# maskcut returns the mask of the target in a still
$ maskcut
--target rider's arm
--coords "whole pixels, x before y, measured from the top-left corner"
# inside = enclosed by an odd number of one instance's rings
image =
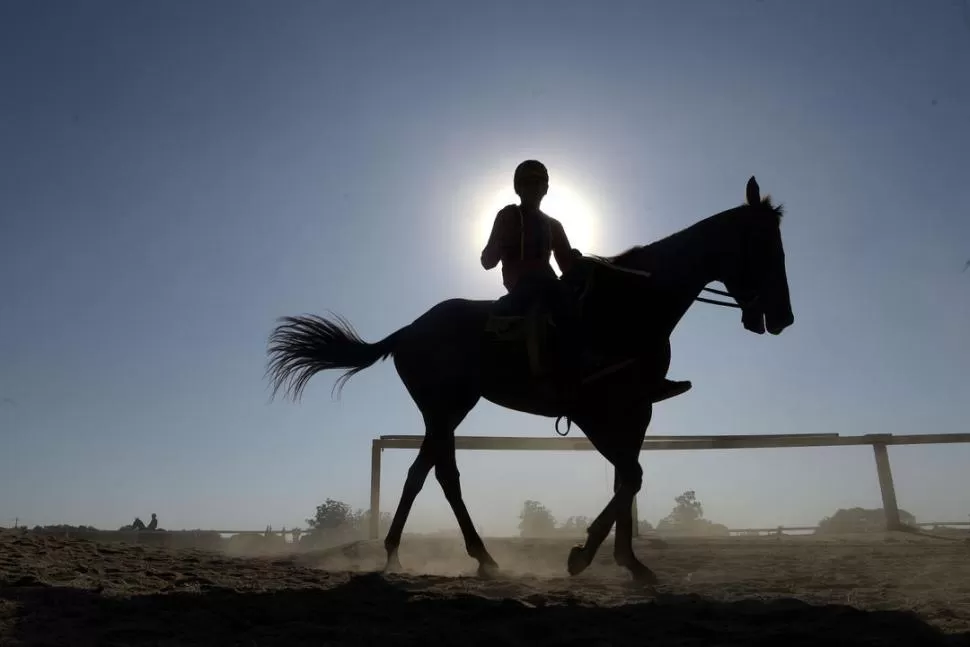
[[[551,219],[551,244],[553,253],[561,274],[565,274],[571,267],[575,259],[575,255],[561,223],[555,219]]]
[[[509,228],[507,223],[511,210],[507,207],[499,211],[496,216],[493,225],[488,241],[481,255],[481,263],[484,269],[489,270],[495,267],[501,258],[502,249],[506,241],[506,232]]]

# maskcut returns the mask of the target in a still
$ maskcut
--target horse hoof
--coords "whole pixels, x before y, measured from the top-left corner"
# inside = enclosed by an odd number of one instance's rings
[[[582,546],[574,546],[570,551],[567,562],[567,568],[570,575],[574,576],[581,573],[589,566],[590,562]]]
[[[659,580],[654,572],[649,568],[641,563],[636,566],[629,567],[634,581],[639,584],[652,586],[657,584]]]
[[[496,563],[480,563],[477,572],[479,578],[486,579],[493,579],[499,576],[500,570]]]
[[[399,573],[404,570],[398,557],[396,555],[388,558],[383,569],[382,568],[382,573]]]

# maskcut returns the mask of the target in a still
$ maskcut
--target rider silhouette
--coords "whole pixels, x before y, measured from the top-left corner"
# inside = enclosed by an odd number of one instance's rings
[[[539,206],[548,191],[549,178],[547,168],[538,160],[526,160],[515,168],[513,183],[520,205],[507,205],[497,213],[488,241],[481,255],[481,265],[488,271],[502,261],[503,283],[508,292],[506,299],[516,311],[522,311],[538,299],[553,310],[554,321],[563,337],[561,357],[567,397],[575,393],[583,376],[583,343],[579,333],[578,318],[571,298],[551,267],[550,256],[554,255],[562,275],[568,273],[580,252],[572,248],[561,223],[540,210]],[[651,398],[655,402],[680,394],[690,388],[689,382],[677,382],[664,379],[657,392]]]
[[[539,207],[548,190],[548,171],[540,161],[527,160],[517,166],[513,181],[515,192],[520,198],[520,205],[507,205],[497,213],[490,236],[481,256],[482,266],[487,270],[494,268],[501,260],[503,281],[508,293],[505,301],[516,311],[524,311],[537,299],[552,310],[556,325],[563,337],[561,357],[563,365],[565,387],[571,392],[578,388],[582,375],[580,360],[581,341],[578,334],[577,317],[550,263],[550,256],[554,255],[561,272],[568,272],[578,252],[572,249],[561,223],[541,211]]]
[[[539,207],[548,190],[548,173],[545,166],[537,160],[527,160],[517,166],[513,181],[515,192],[520,198],[520,205],[507,205],[497,213],[489,239],[482,253],[481,260],[484,269],[489,270],[502,261],[503,283],[510,294],[522,283],[532,287],[533,282],[546,282],[557,278],[550,264],[550,254],[554,254],[561,272],[565,274],[569,269],[577,251],[572,249],[561,223],[541,211]]]

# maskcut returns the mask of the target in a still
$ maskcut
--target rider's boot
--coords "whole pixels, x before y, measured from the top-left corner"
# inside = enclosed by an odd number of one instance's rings
[[[652,402],[655,403],[683,394],[692,388],[692,384],[689,380],[679,381],[671,380],[664,378],[651,395]]]

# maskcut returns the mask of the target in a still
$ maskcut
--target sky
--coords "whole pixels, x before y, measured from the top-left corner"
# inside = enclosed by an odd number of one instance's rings
[[[485,272],[478,261],[491,218],[511,193],[512,171],[520,160],[538,157],[551,171],[548,213],[562,219],[577,248],[604,255],[650,242],[742,202],[749,175],[787,209],[783,230],[795,323],[778,338],[744,331],[737,311],[697,303],[674,331],[670,378],[693,380],[693,391],[656,406],[649,435],[836,432],[840,434],[965,432],[970,399],[970,272],[962,272],[970,252],[970,11],[965,1],[613,0],[609,2],[374,3],[215,1],[45,3],[9,0],[0,5],[0,382],[0,524],[86,523],[110,529],[156,512],[163,528],[253,529],[300,525],[328,497],[367,508],[371,439],[382,434],[422,434],[422,420],[389,361],[356,375],[335,402],[330,395],[336,373],[316,375],[300,403],[270,398],[265,345],[278,316],[334,311],[348,318],[364,337],[375,342],[448,297],[496,298],[504,293],[499,269]],[[656,523],[687,488],[695,490],[710,519],[735,527],[814,524],[840,507],[881,507],[871,448],[644,452],[640,516]],[[490,535],[513,534],[523,500],[538,499],[558,517],[595,516],[610,497],[612,478],[604,459],[595,453],[463,452],[457,457],[471,517]],[[923,520],[967,520],[970,445],[891,448],[899,505]],[[554,436],[553,421],[480,402],[457,431],[461,435]],[[412,513],[408,531],[457,527],[437,482],[430,477]],[[413,451],[389,450],[385,454],[381,510],[394,511]]]

